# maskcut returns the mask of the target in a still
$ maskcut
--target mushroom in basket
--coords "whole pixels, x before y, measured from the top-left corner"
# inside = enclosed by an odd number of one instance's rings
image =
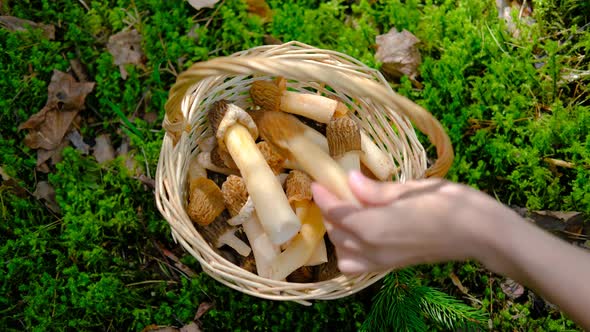
[[[250,94],[253,102],[264,110],[275,111],[281,111],[301,115],[319,122],[328,124],[333,118],[348,117],[348,110],[346,106],[338,100],[319,95],[307,94],[286,91],[286,82],[284,78],[279,78],[274,82],[261,80],[253,82],[250,90]],[[391,158],[374,143],[364,130],[360,130],[361,138],[361,149],[363,153],[360,156],[362,163],[379,179],[383,181],[390,180],[395,171],[395,166]],[[310,128],[305,131],[305,135],[321,146],[325,145],[325,138]]]
[[[255,143],[258,133],[256,125],[248,113],[235,105],[222,100],[214,103],[208,113],[209,124],[215,133],[221,151],[227,151],[239,169],[256,210],[258,217],[263,228],[274,244],[281,244],[292,238],[300,229],[301,223],[290,207],[280,182],[268,165]]]
[[[288,91],[286,89],[286,80],[280,76],[275,82],[261,80],[253,82],[250,90],[250,94],[255,104],[266,110],[280,110],[289,113],[300,115],[322,123],[327,123],[336,114],[347,114],[347,107],[339,101],[318,95]]]
[[[255,262],[258,275],[266,278],[270,277],[270,264],[280,252],[280,248],[276,245],[272,243],[267,234],[263,231],[254,209],[246,204],[248,197],[248,193],[243,179],[237,176],[230,175],[223,184],[221,189],[224,201],[230,214],[233,218],[230,220],[241,220],[232,224],[241,224],[251,246]],[[234,218],[239,215],[242,218]]]
[[[235,235],[236,228],[227,224],[221,214],[225,210],[225,206],[222,193],[219,187],[211,180],[201,176],[190,180],[190,195],[188,209],[188,215],[195,224],[200,234],[215,247],[219,248],[226,244],[238,252],[241,256],[248,256],[251,250],[249,246],[237,237]]]
[[[357,199],[351,191],[348,185],[347,175],[344,171],[329,155],[310,140],[303,135],[304,130],[304,125],[294,116],[283,112],[269,111],[256,111],[252,113],[260,131],[261,136],[268,142],[274,145],[281,153],[294,161],[307,173],[316,181],[341,198],[355,204],[359,204]]]
[[[298,217],[302,220],[306,216],[309,209],[313,203],[312,201],[313,197],[311,190],[312,179],[302,171],[294,170],[288,174],[285,184],[286,194]],[[305,262],[305,266],[311,266],[324,263],[328,261],[325,242],[322,237],[318,242],[309,259]],[[289,242],[286,247],[291,244]]]
[[[340,117],[338,118],[334,118],[327,124],[326,134],[329,147],[329,151],[332,158],[338,162],[343,168],[347,172],[354,170],[360,170],[360,157],[362,153],[361,148],[361,137],[359,129],[355,121],[348,117]]]

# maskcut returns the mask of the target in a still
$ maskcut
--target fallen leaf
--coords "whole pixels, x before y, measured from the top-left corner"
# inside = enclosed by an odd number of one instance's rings
[[[134,30],[123,31],[109,37],[107,48],[114,58],[114,64],[119,66],[120,72],[123,79],[126,79],[128,74],[123,66],[127,64],[141,65],[143,64],[144,56],[141,46],[142,37],[137,30],[133,29]]]
[[[3,27],[10,31],[26,31],[28,27],[35,29],[41,29],[47,39],[54,40],[55,38],[55,26],[41,23],[37,23],[32,21],[19,18],[11,16],[0,16],[0,27]],[[0,5],[1,8],[1,2]]]
[[[533,9],[531,1],[516,1],[496,0],[496,6],[498,10],[498,17],[506,21],[508,30],[514,37],[518,37],[520,35],[520,31],[517,27],[517,25],[514,21],[511,13],[514,9],[518,11],[518,15],[517,19],[523,22],[528,25],[534,24],[535,20],[531,18]]]
[[[194,8],[198,10],[204,8],[213,8],[214,6],[219,0],[188,0],[189,4]]]
[[[86,70],[83,65],[80,61],[79,59],[73,59],[69,61],[71,68],[74,74],[80,82],[83,82],[88,81],[88,77],[86,71]]]
[[[74,130],[69,132],[69,134],[65,137],[72,143],[74,147],[84,155],[88,155],[90,150],[90,146],[84,142],[84,141],[78,130]]]
[[[501,288],[504,294],[505,294],[512,300],[513,300],[523,295],[525,290],[523,286],[515,281],[509,278],[506,278],[500,285]]]
[[[25,188],[21,187],[17,181],[12,178],[6,173],[2,167],[0,167],[0,181],[1,179],[0,185],[3,187],[8,188],[12,193],[18,197],[23,198],[27,197],[28,193],[28,192]]]
[[[101,164],[113,160],[115,157],[115,151],[111,143],[110,138],[108,134],[102,134],[95,138],[96,143],[93,149],[93,155],[97,161],[97,162]]]
[[[179,330],[178,328],[167,326],[161,326],[153,324],[147,326],[141,331],[144,332],[178,332]]]
[[[201,302],[198,307],[197,312],[195,315],[194,320],[198,320],[199,319],[214,306],[213,303],[207,302]]]
[[[49,209],[56,213],[60,213],[60,208],[56,201],[54,188],[46,181],[41,181],[36,184],[36,189],[33,193],[33,196],[39,200],[44,202]]]
[[[263,42],[266,45],[279,45],[284,43],[279,39],[276,38],[271,35],[267,34],[268,35],[264,35]]]
[[[270,20],[272,17],[272,12],[269,6],[266,2],[265,0],[246,0],[248,7],[247,11],[260,17],[264,19],[265,20]]]
[[[33,149],[38,149],[37,167],[41,169],[43,164],[50,159],[54,162],[60,157],[58,155],[64,147],[68,145],[64,140],[64,136],[69,131],[74,120],[80,111],[84,108],[85,98],[93,89],[95,84],[91,82],[78,82],[69,74],[56,70],[54,70],[48,89],[48,96],[46,104],[39,112],[33,115],[26,121],[19,126],[19,130],[23,130],[27,129],[28,133],[24,140],[25,145]]]
[[[406,74],[413,81],[418,74],[418,67],[421,62],[421,56],[417,46],[421,41],[406,29],[399,33],[394,27],[387,33],[376,37],[377,49],[375,56],[378,61],[382,63],[381,70],[386,74],[394,78],[398,78]]]
[[[462,283],[458,277],[455,273],[451,272],[449,276],[453,284],[464,294],[468,295],[468,290]]]

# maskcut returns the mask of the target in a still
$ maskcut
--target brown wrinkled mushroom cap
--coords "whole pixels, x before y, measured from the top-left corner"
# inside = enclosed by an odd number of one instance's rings
[[[211,163],[216,166],[220,168],[230,168],[235,170],[238,169],[237,165],[236,165],[231,156],[228,152],[224,151],[222,151],[219,147],[219,145],[215,145],[215,146],[211,152],[210,159],[211,157]]]
[[[191,179],[190,186],[190,194],[188,208],[188,214],[192,221],[200,225],[206,226],[212,223],[221,213],[225,208],[223,196],[219,187],[212,180],[202,177]]]
[[[219,100],[211,105],[207,114],[208,120],[211,128],[213,132],[217,132],[220,124],[228,109],[229,105],[227,101],[223,100]]]
[[[279,174],[282,171],[286,158],[275,149],[272,145],[265,141],[260,141],[262,142],[257,143],[258,148],[262,154],[264,158],[270,167],[273,171],[275,175]]]
[[[360,130],[355,121],[348,117],[338,117],[333,119],[327,124],[326,135],[330,154],[333,158],[342,156],[345,153],[351,151],[361,151],[361,137]]]
[[[313,268],[309,266],[301,266],[301,267],[294,271],[286,278],[288,282],[301,283],[306,283],[313,282],[314,277]]]
[[[254,257],[252,253],[242,259],[240,263],[240,267],[249,272],[256,274],[257,272],[256,262]]]
[[[260,107],[264,110],[271,111],[278,111],[280,106],[281,98],[284,89],[282,89],[276,84],[270,81],[259,80],[252,83],[250,90],[250,95],[252,99],[254,104]],[[285,86],[284,84],[281,85]]]
[[[294,116],[290,114],[282,112],[262,111],[256,111],[251,113],[253,119],[258,127],[261,136],[265,141],[269,143],[281,154],[289,158],[290,154],[287,148],[286,140],[297,135],[302,135],[305,130],[305,125],[298,119]]]
[[[286,189],[286,194],[290,204],[297,201],[311,201],[313,197],[311,186],[312,180],[310,176],[303,172],[298,170],[292,170],[287,177],[285,185]]]
[[[228,150],[224,141],[226,131],[234,125],[239,124],[247,128],[253,139],[256,140],[259,134],[255,122],[247,112],[235,104],[229,103],[225,100],[219,100],[211,105],[207,113],[209,124],[214,133],[217,140],[217,143],[222,151]]]
[[[222,185],[221,190],[222,195],[224,203],[230,213],[232,217],[239,214],[240,210],[246,202],[248,198],[248,194],[245,182],[240,176],[230,175]]]

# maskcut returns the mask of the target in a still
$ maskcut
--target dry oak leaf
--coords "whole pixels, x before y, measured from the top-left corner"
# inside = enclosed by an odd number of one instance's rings
[[[136,29],[127,31],[122,31],[114,35],[110,36],[107,44],[107,48],[114,58],[114,64],[119,66],[120,72],[123,79],[127,79],[127,73],[124,67],[125,64],[143,65],[144,55],[141,47],[142,37]]]
[[[265,20],[271,20],[272,16],[272,12],[269,6],[266,2],[265,0],[246,0],[248,7],[247,11],[260,17]]]
[[[115,151],[111,143],[110,136],[107,134],[102,134],[95,138],[96,144],[94,150],[93,155],[99,164],[101,164],[113,160],[115,157]]]
[[[60,213],[60,208],[56,201],[56,194],[54,188],[46,181],[41,181],[36,184],[36,189],[33,193],[33,196],[39,200],[44,201],[47,207],[51,210],[56,213]]]
[[[213,8],[214,6],[219,0],[188,0],[189,4],[193,7],[198,10],[206,7],[209,8]]]
[[[25,145],[34,149],[39,149],[38,153],[37,166],[54,157],[56,152],[60,151],[64,146],[64,137],[71,127],[71,125],[80,110],[84,109],[85,97],[93,90],[95,83],[91,82],[78,82],[69,74],[56,70],[54,70],[48,89],[48,98],[45,106],[37,113],[33,115],[26,121],[19,126],[19,130],[28,129],[29,131],[24,140]]]
[[[53,25],[49,25],[35,22],[11,16],[0,16],[0,27],[3,27],[10,31],[26,31],[28,27],[35,29],[41,29],[46,38],[53,40],[55,39],[55,28]]]
[[[421,56],[418,47],[420,40],[411,33],[405,29],[399,33],[394,27],[387,33],[376,37],[376,42],[378,47],[375,56],[378,61],[382,63],[381,71],[394,78],[398,78],[406,74],[410,79],[414,80],[418,74],[418,68],[421,62]]]

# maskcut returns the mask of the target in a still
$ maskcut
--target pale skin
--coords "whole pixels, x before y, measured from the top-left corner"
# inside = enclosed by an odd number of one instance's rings
[[[469,187],[439,179],[431,179],[408,182],[404,184],[389,182],[376,182],[355,171],[350,173],[349,184],[353,193],[363,206],[359,207],[338,198],[317,183],[312,184],[313,198],[324,214],[326,230],[336,249],[339,269],[346,274],[396,269],[419,264],[474,259],[479,261],[492,271],[512,278],[533,289],[551,302],[559,306],[564,313],[581,326],[590,330],[590,288],[588,282],[590,275],[590,252],[572,245],[548,233],[523,219],[513,211],[487,195]]]

